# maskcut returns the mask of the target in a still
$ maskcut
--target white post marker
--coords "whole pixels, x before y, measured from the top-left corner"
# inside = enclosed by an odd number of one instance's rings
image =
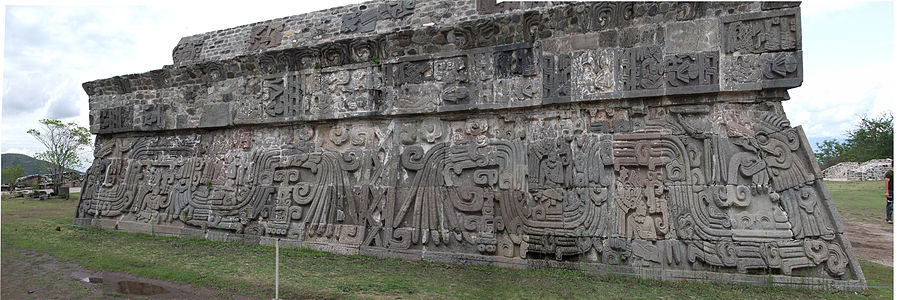
[[[279,300],[279,242],[280,238],[275,239],[275,300]]]

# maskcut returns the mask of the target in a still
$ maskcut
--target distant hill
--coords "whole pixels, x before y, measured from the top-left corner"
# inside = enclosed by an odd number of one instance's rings
[[[51,174],[46,169],[41,166],[42,161],[23,154],[9,153],[5,153],[0,156],[0,161],[2,161],[2,169],[5,169],[9,167],[14,167],[17,165],[21,166],[23,170],[22,176],[32,175],[33,174]],[[81,173],[80,171],[68,169],[70,171]]]

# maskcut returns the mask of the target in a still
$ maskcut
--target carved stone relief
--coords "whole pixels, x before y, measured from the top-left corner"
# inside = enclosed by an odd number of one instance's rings
[[[259,50],[280,46],[283,34],[284,24],[279,22],[277,23],[273,23],[258,25],[252,28],[249,41],[249,51]]]
[[[555,55],[547,54],[543,54],[543,59],[542,63],[543,71],[543,78],[542,91],[543,103],[569,102],[571,94],[571,83],[573,74],[571,65],[572,61],[571,55],[567,54]]]
[[[670,88],[690,88],[702,86],[708,86],[711,90],[718,89],[719,79],[719,58],[717,52],[704,52],[700,53],[692,53],[667,56],[665,60],[666,68],[665,73],[667,86]]]
[[[388,1],[380,7],[380,16],[383,18],[389,18],[398,19],[404,17],[413,13],[414,11],[416,0],[400,0],[398,1]]]
[[[268,117],[275,118],[283,118],[292,119],[300,116],[307,111],[306,104],[303,100],[304,96],[301,86],[300,76],[295,74],[281,74],[267,77],[264,78],[264,85],[267,92],[267,100],[264,106],[264,112]]]
[[[607,50],[601,50],[599,51],[585,51],[574,54],[572,78],[575,98],[580,101],[599,98],[604,94],[615,92],[616,80],[614,73],[615,60],[613,51]]]
[[[422,252],[436,260],[562,266],[582,265],[589,270],[619,269],[653,275],[718,276],[789,283],[820,282],[822,286],[855,286],[864,280],[802,129],[790,123],[780,109],[788,88],[799,86],[802,79],[799,12],[793,5],[677,3],[559,3],[489,6],[503,14],[440,17],[430,10],[446,2],[392,1],[344,8],[329,32],[299,48],[279,49],[287,23],[268,22],[252,27],[248,55],[198,62],[202,39],[184,39],[173,52],[178,67],[84,83],[91,100],[92,131],[98,134],[94,161],[87,173],[74,223],[111,229],[259,243],[275,238],[327,251],[422,259]],[[664,36],[672,23],[709,38],[694,45]],[[414,24],[408,28],[391,27],[405,20]]]
[[[361,33],[373,31],[376,27],[376,23],[378,15],[377,11],[372,9],[358,11],[347,13],[342,18],[341,33]]]
[[[755,53],[800,50],[800,21],[798,11],[791,9],[785,9],[770,13],[756,13],[723,17],[724,31],[724,47],[725,53]]]
[[[121,106],[113,108],[103,109],[99,111],[99,117],[97,121],[100,132],[115,132],[128,130],[132,128],[134,121],[132,111],[132,107],[128,106]]]
[[[193,60],[198,58],[201,50],[204,43],[202,39],[196,38],[183,38],[174,49],[172,55],[174,64],[177,64],[181,62]]]
[[[629,91],[658,89],[664,87],[664,78],[665,68],[663,64],[662,50],[658,47],[639,47],[619,50],[616,56],[616,72],[617,84],[622,91]]]

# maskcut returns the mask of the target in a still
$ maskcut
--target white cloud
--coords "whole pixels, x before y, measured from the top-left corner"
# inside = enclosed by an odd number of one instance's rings
[[[803,1],[800,6],[802,15],[806,16],[811,15],[823,15],[829,13],[844,11],[848,10],[855,6],[863,1],[851,0],[815,0],[813,1]]]
[[[803,86],[788,91],[792,99],[783,103],[786,114],[794,125],[802,125],[808,137],[836,137],[843,136],[845,131],[853,128],[860,116],[876,116],[887,111],[893,112],[894,101],[897,97],[893,83],[895,79],[892,73],[892,61],[878,65],[867,65],[844,69],[827,70],[820,68],[815,72],[805,73]]]
[[[45,150],[42,145],[24,131],[40,127],[39,120],[45,118],[62,118],[88,128],[88,98],[81,87],[81,83],[121,75],[151,71],[172,63],[171,52],[181,37],[277,18],[319,10],[359,1],[295,1],[288,3],[269,4],[249,3],[221,5],[211,2],[157,1],[78,1],[82,3],[99,4],[105,6],[78,6],[66,1],[13,1],[9,4],[21,4],[30,6],[3,6],[2,21],[4,38],[2,114],[0,114],[0,151],[5,153],[15,151],[31,154]],[[55,6],[32,6],[38,4]]]
[[[10,148],[4,150],[3,153],[14,153],[27,155],[32,157],[38,152],[34,152],[32,149],[20,148]]]

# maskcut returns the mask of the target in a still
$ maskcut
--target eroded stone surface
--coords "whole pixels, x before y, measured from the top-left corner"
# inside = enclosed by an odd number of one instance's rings
[[[74,223],[119,230],[266,244],[279,237],[286,244],[330,251],[460,263],[580,266],[597,273],[612,265],[649,274],[701,276],[723,271],[728,279],[772,279],[776,282],[846,287],[865,282],[801,127],[791,127],[781,108],[787,89],[801,85],[800,8],[749,3],[552,3],[505,5],[470,0],[373,2],[254,24],[231,34],[245,34],[244,44],[230,45],[230,57],[208,49],[217,35],[186,37],[174,51],[176,67],[84,83],[91,102],[91,128],[98,136],[94,162],[83,190]],[[309,32],[329,32],[329,38],[286,42],[308,34],[296,32],[296,24],[317,20],[321,14],[337,15],[336,21],[308,27]],[[421,20],[440,21],[424,27]]]

